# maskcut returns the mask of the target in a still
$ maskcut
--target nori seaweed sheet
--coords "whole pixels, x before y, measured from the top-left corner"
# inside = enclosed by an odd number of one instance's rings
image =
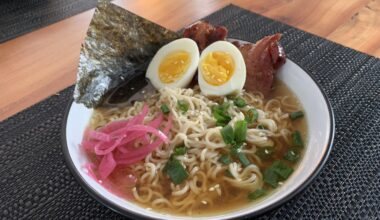
[[[89,108],[98,107],[102,106],[107,97],[120,85],[132,78],[137,74],[145,74],[147,64],[161,46],[179,37],[178,34],[132,13],[126,10],[108,2],[100,2],[95,12],[87,32],[87,35],[81,48],[77,79],[74,94],[74,98],[77,103],[82,103]]]

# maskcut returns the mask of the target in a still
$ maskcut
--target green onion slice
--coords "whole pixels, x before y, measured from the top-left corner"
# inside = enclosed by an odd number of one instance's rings
[[[292,174],[293,170],[293,168],[292,168],[282,161],[280,160],[274,162],[271,167],[273,168],[274,172],[278,174],[281,178],[285,180],[286,179]]]
[[[235,144],[231,147],[230,152],[231,156],[236,157],[238,157],[238,154],[241,152],[242,144]]]
[[[263,174],[263,178],[264,182],[268,184],[274,188],[276,188],[278,186],[279,176],[275,173],[273,169],[272,170],[270,166],[269,168],[266,169]]]
[[[160,108],[161,108],[162,113],[166,115],[170,113],[170,109],[169,108],[166,104],[162,104]]]
[[[257,121],[259,115],[257,110],[254,108],[250,109],[249,109],[246,114],[245,116],[245,120],[249,123],[253,123]]]
[[[235,121],[235,129],[234,134],[236,143],[242,143],[246,141],[247,127],[247,122],[245,120]]]
[[[239,160],[243,166],[244,167],[246,167],[250,165],[251,163],[248,159],[244,153],[240,152],[236,154],[238,155],[237,156]]]
[[[263,176],[264,182],[275,188],[278,186],[278,182],[284,180],[285,180],[293,173],[293,169],[284,162],[280,160],[279,160],[277,161],[276,161],[268,168],[264,171]]]
[[[229,156],[225,154],[223,154],[219,159],[218,161],[226,165],[230,164],[231,162],[231,160]]]
[[[184,146],[179,146],[175,148],[173,153],[176,157],[177,156],[186,154],[187,150],[188,149]]]
[[[233,128],[229,125],[226,126],[221,129],[221,134],[225,143],[228,144],[233,144],[231,145],[235,144],[235,140]]]
[[[224,126],[228,124],[231,120],[231,118],[228,114],[229,103],[227,102],[222,103],[224,104],[213,106],[212,109],[212,113],[216,121],[217,126]]]
[[[294,146],[302,148],[304,146],[303,143],[301,135],[302,134],[298,131],[294,131],[292,134],[292,138],[293,144]]]
[[[265,189],[257,189],[257,190],[248,194],[248,199],[251,200],[255,200],[265,195],[267,194],[265,193],[267,193]]]
[[[177,103],[178,108],[184,113],[186,113],[188,111],[189,107],[188,103],[184,100],[178,100]]]
[[[284,158],[284,159],[289,161],[292,162],[297,162],[300,157],[300,153],[299,150],[294,147],[292,148],[291,148],[285,153]]]
[[[290,118],[291,120],[295,120],[299,118],[302,118],[304,115],[305,114],[301,111],[296,111],[298,112],[294,112],[290,113]]]
[[[169,177],[173,183],[178,184],[180,184],[189,177],[187,172],[180,162],[174,158],[171,158],[166,164],[163,170]]]
[[[245,100],[243,98],[239,97],[235,99],[234,102],[235,105],[240,108],[245,107],[247,105]]]

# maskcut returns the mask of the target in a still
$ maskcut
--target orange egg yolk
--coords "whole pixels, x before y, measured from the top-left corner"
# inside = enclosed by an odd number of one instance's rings
[[[228,53],[220,51],[214,51],[209,53],[205,56],[205,57],[201,62],[202,74],[204,79],[207,83],[211,85],[218,86],[223,84],[227,82],[232,76],[234,72],[235,66],[234,60],[233,60],[232,56]]]
[[[181,78],[188,68],[190,64],[191,60],[190,54],[188,52],[184,51],[177,51],[169,54],[163,59],[159,67],[159,79],[164,83],[172,83]]]

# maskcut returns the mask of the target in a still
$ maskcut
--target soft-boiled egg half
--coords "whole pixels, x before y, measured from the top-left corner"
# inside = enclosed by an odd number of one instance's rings
[[[182,88],[187,86],[191,81],[196,71],[198,65],[199,59],[199,51],[196,42],[188,38],[182,38],[171,42],[160,48],[153,58],[149,65],[146,73],[146,77],[150,79],[150,81],[156,89],[160,89],[165,87],[174,88]]]
[[[198,81],[202,94],[209,96],[220,96],[238,93],[244,86],[246,78],[246,68],[243,56],[237,47],[226,41],[217,41],[203,50],[198,67]]]

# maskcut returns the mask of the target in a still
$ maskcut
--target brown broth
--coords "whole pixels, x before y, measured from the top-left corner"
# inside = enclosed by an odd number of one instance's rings
[[[298,110],[303,111],[303,108],[297,97],[295,95],[282,81],[278,80],[276,80],[271,95],[267,100],[278,97],[289,96],[292,101],[298,106]],[[303,142],[306,143],[307,139],[307,124],[305,116],[303,118],[292,121],[293,132],[294,131],[298,130],[301,134]],[[273,160],[271,161],[266,161],[268,162],[263,165],[265,166],[259,166],[261,170],[263,170],[271,165],[272,161],[283,159],[282,158],[283,156],[291,146],[288,146],[285,142],[280,139],[281,142],[285,147],[281,149],[277,150],[276,151],[274,156],[273,154]],[[301,156],[299,161],[295,164],[288,163],[288,165],[292,165],[292,168],[296,169],[297,166],[299,162],[303,157],[303,153],[304,151],[305,150],[301,151]]]

